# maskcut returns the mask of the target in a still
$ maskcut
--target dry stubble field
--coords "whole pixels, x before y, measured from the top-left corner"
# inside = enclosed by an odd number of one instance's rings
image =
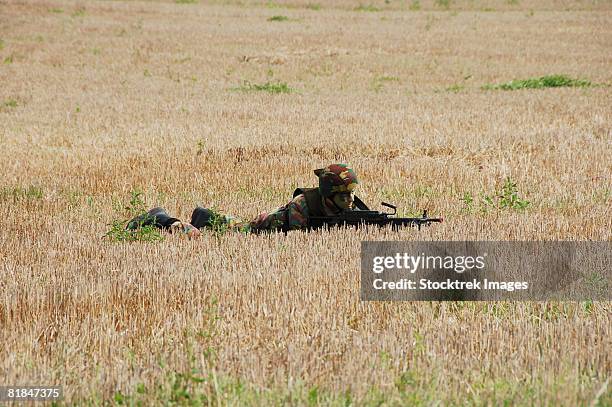
[[[350,1],[269,3],[245,2],[180,4],[165,2],[0,0],[0,258],[0,384],[61,384],[70,403],[337,404],[514,404],[583,405],[612,403],[607,382],[611,372],[610,303],[367,303],[359,301],[359,249],[361,240],[611,240],[611,128],[612,6],[605,1],[487,1],[417,2],[374,2],[365,7]],[[163,242],[114,243],[103,237],[112,221],[129,215],[122,210],[132,191],[141,190],[148,206],[159,205],[186,219],[197,202],[248,218],[284,203],[295,187],[315,184],[311,170],[336,161],[351,163],[362,179],[360,194],[367,202],[394,201],[405,214],[424,208],[447,221],[423,231],[353,230],[261,236],[209,233],[196,242],[170,236]],[[605,86],[506,91],[481,89],[483,85],[560,73]],[[517,184],[519,197],[530,202],[526,210],[500,209],[482,202],[499,191],[508,176]],[[285,83],[295,92],[276,94],[248,86]],[[275,14],[289,17],[284,21],[268,21]]]

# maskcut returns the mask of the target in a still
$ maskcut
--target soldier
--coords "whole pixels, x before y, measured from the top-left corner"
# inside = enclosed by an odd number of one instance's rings
[[[309,216],[334,216],[342,211],[355,209],[355,200],[353,192],[358,184],[358,180],[354,171],[345,164],[332,164],[325,168],[313,171],[319,180],[318,188],[303,189],[299,188],[294,192],[293,199],[283,206],[271,212],[263,212],[250,222],[245,222],[231,216],[218,214],[211,210],[206,208],[197,207],[193,212],[190,223],[183,222],[176,218],[171,217],[161,208],[154,208],[145,215],[135,218],[129,222],[127,228],[132,229],[144,224],[153,224],[158,227],[173,232],[182,232],[191,238],[199,236],[199,229],[222,227],[247,233],[256,233],[264,231],[278,231],[301,230],[309,228]]]

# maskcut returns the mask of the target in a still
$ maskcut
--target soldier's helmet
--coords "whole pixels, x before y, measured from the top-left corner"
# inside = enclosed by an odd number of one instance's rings
[[[354,191],[359,182],[355,172],[345,164],[331,164],[325,168],[314,170],[315,175],[319,178],[319,190],[322,196],[329,197],[337,193],[349,193]]]

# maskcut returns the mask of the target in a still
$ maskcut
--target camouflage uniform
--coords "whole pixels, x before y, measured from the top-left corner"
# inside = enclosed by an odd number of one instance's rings
[[[344,164],[333,164],[325,168],[313,171],[319,180],[318,194],[310,195],[311,203],[316,202],[311,199],[320,200],[320,205],[312,205],[316,208],[309,207],[306,192],[295,195],[293,199],[283,206],[273,211],[260,213],[256,218],[249,222],[230,216],[218,214],[209,209],[203,208],[196,208],[192,216],[191,224],[183,223],[184,227],[183,231],[187,234],[192,223],[196,228],[212,228],[219,226],[246,233],[256,233],[264,231],[282,231],[306,229],[308,225],[308,219],[310,215],[327,216],[332,216],[337,214],[342,210],[335,205],[331,197],[338,193],[352,193],[359,182],[354,171]],[[158,210],[162,208],[154,208]]]
[[[244,232],[251,232],[285,230],[296,230],[308,228],[308,218],[313,210],[308,206],[306,196],[301,192],[285,205],[271,212],[263,212],[250,222],[239,222],[231,218],[227,219],[230,226]],[[331,216],[337,215],[340,211],[329,198],[336,193],[352,193],[358,185],[358,180],[354,171],[344,164],[333,164],[325,168],[314,171],[319,179],[319,191],[322,202],[322,215]]]

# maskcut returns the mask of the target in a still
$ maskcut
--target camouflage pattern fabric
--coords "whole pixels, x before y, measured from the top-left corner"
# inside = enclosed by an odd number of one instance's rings
[[[324,197],[329,197],[336,193],[352,193],[356,188],[359,182],[355,172],[345,164],[333,164],[325,168],[316,170],[315,173],[319,178],[319,190]]]
[[[309,208],[304,193],[295,197],[285,205],[271,212],[262,212],[254,219],[249,222],[232,216],[218,214],[209,209],[201,208],[196,209],[213,215],[218,223],[214,225],[204,225],[204,227],[210,227],[214,228],[218,226],[246,233],[255,233],[265,231],[282,231],[286,225],[288,230],[305,229],[308,225]],[[323,199],[322,206],[325,216],[333,216],[339,213],[340,209],[335,205],[330,197],[337,193],[352,193],[359,183],[355,172],[345,164],[332,164],[325,168],[313,171],[319,178],[319,191]],[[180,222],[174,229],[177,231],[181,230],[186,234],[193,233],[195,228],[187,223]],[[179,219],[172,218],[173,222]]]
[[[246,233],[255,233],[263,231],[279,231],[283,229],[283,225],[287,222],[288,230],[297,230],[306,228],[308,224],[309,209],[307,205],[305,195],[298,195],[285,205],[273,211],[260,213],[256,218],[249,222],[243,222],[236,218],[230,216],[226,216],[228,227]],[[326,215],[332,216],[338,213],[338,209],[334,207],[332,203],[325,201],[323,207]]]

